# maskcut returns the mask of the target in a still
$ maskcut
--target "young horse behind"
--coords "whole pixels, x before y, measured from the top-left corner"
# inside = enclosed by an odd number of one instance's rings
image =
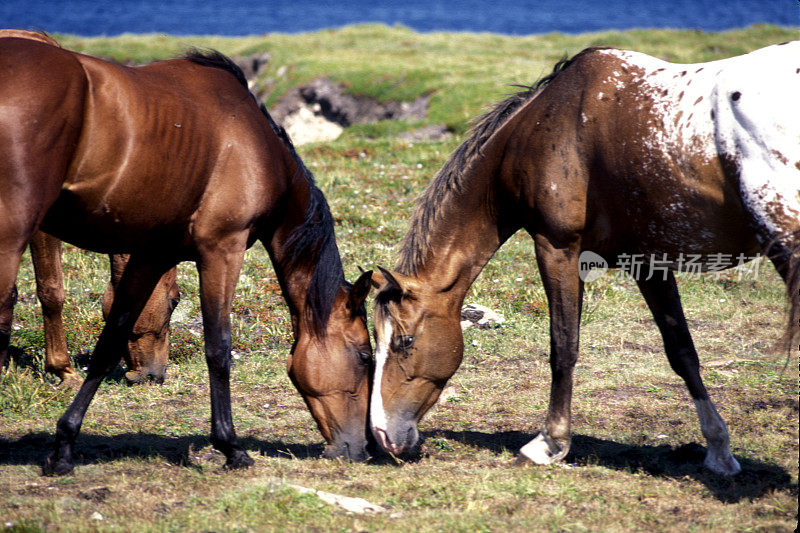
[[[543,429],[520,452],[536,464],[562,460],[570,448],[572,380],[579,344],[579,329],[584,283],[578,272],[582,252],[591,252],[620,268],[633,256],[647,259],[636,280],[661,332],[670,366],[682,377],[694,401],[708,450],[704,465],[715,472],[732,476],[741,468],[730,452],[727,427],[717,412],[700,377],[699,362],[682,309],[674,274],[687,256],[727,258],[722,266],[736,266],[737,258],[766,253],[788,285],[791,307],[788,340],[797,335],[800,305],[800,153],[800,41],[765,48],[740,57],[694,65],[671,64],[639,53],[612,49],[589,49],[562,63],[535,87],[506,99],[484,116],[434,179],[420,201],[401,249],[396,272],[383,270],[373,278],[380,290],[375,303],[376,367],[371,403],[371,430],[384,449],[397,454],[413,449],[418,441],[417,424],[459,365],[464,351],[458,313],[467,290],[499,246],[522,227],[534,238],[538,266],[549,302],[552,376],[549,408]]]
[[[102,379],[116,366],[144,305],[162,275],[183,260],[196,262],[211,393],[211,442],[226,455],[226,467],[245,467],[253,462],[236,438],[230,406],[231,305],[245,250],[258,239],[267,247],[290,311],[295,341],[288,362],[289,375],[303,396],[328,444],[326,454],[359,460],[366,458],[366,423],[371,350],[363,303],[369,288],[368,274],[352,285],[345,281],[328,205],[285,134],[249,93],[243,74],[228,58],[216,53],[191,53],[186,57],[132,69],[28,39],[0,38],[0,140],[0,199],[5,207],[0,214],[0,305],[11,300],[21,255],[37,228],[75,245],[104,253],[131,254],[90,363],[87,378],[57,426],[55,449],[44,465],[44,473],[64,474],[73,468],[72,448],[86,411]],[[7,346],[10,323],[5,315],[0,323],[0,342]]]

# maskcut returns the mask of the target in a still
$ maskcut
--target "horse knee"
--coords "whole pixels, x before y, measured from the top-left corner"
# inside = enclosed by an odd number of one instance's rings
[[[66,294],[62,284],[39,283],[37,286],[37,296],[43,312],[48,315],[59,314],[62,312]]]

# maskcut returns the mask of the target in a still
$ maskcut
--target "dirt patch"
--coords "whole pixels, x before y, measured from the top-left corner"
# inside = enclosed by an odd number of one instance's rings
[[[104,502],[111,494],[111,490],[107,487],[96,487],[84,491],[80,491],[78,494],[79,497],[89,501],[100,503]]]

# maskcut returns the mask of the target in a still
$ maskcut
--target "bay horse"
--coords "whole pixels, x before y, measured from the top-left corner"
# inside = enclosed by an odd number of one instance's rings
[[[42,311],[45,340],[45,371],[53,374],[61,380],[60,385],[76,389],[83,383],[83,379],[72,364],[68,352],[62,314],[65,297],[61,256],[61,241],[42,232],[36,232],[30,242],[30,251],[34,267],[37,295]],[[124,356],[127,367],[125,378],[129,384],[148,382],[164,383],[169,347],[169,319],[180,298],[176,269],[171,269],[159,281],[135,325]],[[102,307],[105,318],[110,309],[114,292],[128,258],[124,255],[110,255],[111,279],[103,296]],[[9,37],[33,39],[54,46],[61,47],[57,41],[45,33],[23,30],[1,29],[0,38]],[[0,349],[0,372],[2,372],[7,355],[7,346]],[[0,309],[0,316],[14,311],[10,309]]]
[[[371,431],[384,449],[397,455],[413,449],[419,441],[417,424],[461,363],[464,348],[458,314],[466,292],[498,247],[521,227],[534,238],[537,263],[548,300],[550,323],[551,398],[543,429],[521,451],[520,461],[547,464],[563,459],[570,447],[573,369],[577,359],[583,288],[578,262],[582,252],[591,251],[619,268],[633,253],[670,267],[651,277],[646,270],[635,279],[660,331],[671,367],[683,379],[693,399],[707,447],[705,466],[717,474],[734,475],[741,467],[730,452],[728,429],[713,404],[699,374],[699,361],[684,316],[673,271],[680,266],[681,254],[700,254],[707,265],[709,254],[752,255],[765,252],[786,282],[790,298],[790,340],[798,331],[800,276],[800,156],[800,41],[767,47],[739,57],[699,64],[672,64],[637,52],[593,47],[559,63],[552,73],[530,88],[501,101],[477,122],[467,140],[457,148],[421,197],[401,245],[396,270],[375,272],[373,283],[379,287],[374,312],[376,363],[370,409]]]
[[[180,261],[191,260],[197,265],[211,397],[211,443],[226,456],[226,468],[247,467],[254,462],[236,438],[230,404],[231,303],[246,249],[260,239],[270,256],[291,315],[294,341],[286,367],[328,444],[325,454],[357,460],[366,459],[368,386],[371,348],[363,302],[369,291],[369,275],[363,274],[353,286],[345,281],[328,204],[287,136],[249,92],[242,71],[222,53],[191,51],[185,57],[140,67],[126,67],[29,39],[0,38],[0,195],[4,208],[0,217],[0,303],[11,299],[21,255],[37,228],[80,247],[103,253],[130,253],[81,389],[57,424],[55,448],[42,465],[44,474],[64,474],[74,469],[73,446],[86,411],[102,379],[116,366],[142,309],[160,278]],[[8,342],[9,322],[0,323],[0,342]]]

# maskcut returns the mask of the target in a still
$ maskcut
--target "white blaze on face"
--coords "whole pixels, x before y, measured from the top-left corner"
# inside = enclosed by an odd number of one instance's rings
[[[370,407],[371,431],[382,447],[387,448],[387,433],[388,423],[382,400],[382,394],[381,389],[383,372],[388,356],[389,346],[392,336],[392,327],[390,318],[388,316],[383,319],[383,323],[376,324],[376,336],[375,371]]]

